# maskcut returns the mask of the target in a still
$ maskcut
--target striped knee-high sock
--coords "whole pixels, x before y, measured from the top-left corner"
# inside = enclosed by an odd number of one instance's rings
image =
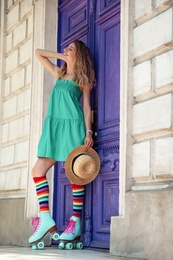
[[[85,187],[84,185],[80,185],[72,184],[73,201],[73,212],[72,216],[74,216],[79,218],[81,217],[84,201],[85,191]]]
[[[40,212],[49,212],[49,188],[47,179],[44,175],[43,177],[35,177],[33,178],[36,188],[37,195],[40,208]]]

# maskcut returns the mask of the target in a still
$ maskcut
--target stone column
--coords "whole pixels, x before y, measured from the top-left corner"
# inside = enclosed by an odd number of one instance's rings
[[[57,35],[57,10],[56,1],[52,0],[35,0],[33,7],[34,18],[33,23],[33,28],[34,32],[33,37],[33,59],[32,64],[33,68],[32,79],[31,106],[30,138],[29,155],[28,179],[28,183],[26,199],[26,217],[31,218],[37,214],[38,206],[38,202],[36,196],[35,186],[32,179],[31,175],[31,171],[36,161],[37,147],[38,141],[41,133],[42,127],[43,122],[47,108],[47,104],[49,97],[50,91],[54,84],[54,80],[52,76],[45,71],[43,67],[38,61],[35,56],[35,49],[39,48],[42,49],[46,49],[56,51]],[[50,186],[50,190],[53,191],[53,170],[52,168],[48,174],[48,178]],[[52,192],[50,195],[54,194]],[[50,199],[51,202],[51,196]]]

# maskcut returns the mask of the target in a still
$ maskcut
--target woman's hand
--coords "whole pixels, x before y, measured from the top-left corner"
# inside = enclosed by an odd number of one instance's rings
[[[86,146],[86,150],[87,150],[91,147],[93,146],[94,142],[91,134],[87,134],[85,139],[84,143]]]

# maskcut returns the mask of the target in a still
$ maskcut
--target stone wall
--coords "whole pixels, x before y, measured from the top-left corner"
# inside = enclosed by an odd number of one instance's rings
[[[0,217],[0,231],[1,235],[0,242],[1,245],[26,245],[28,236],[31,234],[29,221],[24,219],[25,195],[27,185],[28,171],[28,156],[29,144],[30,122],[31,83],[32,79],[32,48],[33,26],[33,11],[32,0],[25,1],[15,0],[16,1],[9,0],[7,1],[1,1],[1,31],[0,38],[1,42],[0,57],[0,67],[1,103],[1,120],[0,124],[1,130],[1,161],[0,184],[0,206],[1,210]]]
[[[35,48],[41,48],[56,51],[57,37],[57,1],[51,0],[2,0],[0,3],[0,55],[0,94],[1,98],[0,105],[0,137],[1,168],[0,175],[0,206],[1,210],[0,217],[0,233],[5,235],[0,238],[0,245],[27,245],[28,236],[31,232],[29,221],[26,217],[31,218],[37,214],[38,210],[38,204],[35,189],[31,175],[31,170],[37,158],[37,145],[41,131],[50,91],[54,83],[54,78],[47,74],[35,56]],[[48,178],[51,190],[50,197],[51,204],[53,191],[52,186],[53,175],[48,174]],[[21,228],[22,240],[19,237],[19,227]],[[4,214],[8,215],[5,219]]]
[[[121,191],[120,212],[120,217],[112,217],[111,222],[111,228],[110,251],[114,255],[141,259],[160,260],[168,260],[172,259],[173,253],[172,245],[173,237],[172,227],[173,213],[173,140],[173,41],[173,1],[156,0],[138,1],[139,0],[129,1],[121,0],[121,93],[121,106],[120,111],[121,115],[120,148],[120,187]]]
[[[1,162],[0,185],[0,197],[6,196],[7,192],[13,196],[24,197],[27,183],[27,174],[28,156],[29,138],[30,116],[31,79],[32,69],[31,71],[32,43],[33,21],[32,0],[24,1],[1,1],[1,55],[1,64],[2,68],[1,83],[1,109],[2,113],[1,130],[2,135],[1,144]]]
[[[134,54],[133,81],[133,96],[134,100],[133,111],[133,126],[132,134],[134,139],[133,150],[133,159],[132,176],[135,180],[136,184],[146,183],[153,183],[158,188],[163,186],[159,183],[173,181],[173,124],[172,120],[173,116],[173,67],[173,37],[172,33],[173,29],[173,1],[165,1],[161,0],[140,2],[142,1],[135,1],[133,39]],[[140,189],[142,185],[135,185],[134,189]],[[143,186],[142,189],[147,188]]]

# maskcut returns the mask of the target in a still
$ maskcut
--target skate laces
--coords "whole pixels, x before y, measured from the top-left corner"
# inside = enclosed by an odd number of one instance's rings
[[[33,229],[33,233],[34,231],[33,236],[35,234],[37,230],[40,225],[40,221],[41,223],[40,218],[41,217],[36,216],[32,221],[32,224],[31,222]]]
[[[71,219],[70,221],[69,219],[69,221],[66,228],[64,232],[66,234],[71,234],[69,233],[75,234],[74,228],[75,230],[76,221],[75,221]]]

